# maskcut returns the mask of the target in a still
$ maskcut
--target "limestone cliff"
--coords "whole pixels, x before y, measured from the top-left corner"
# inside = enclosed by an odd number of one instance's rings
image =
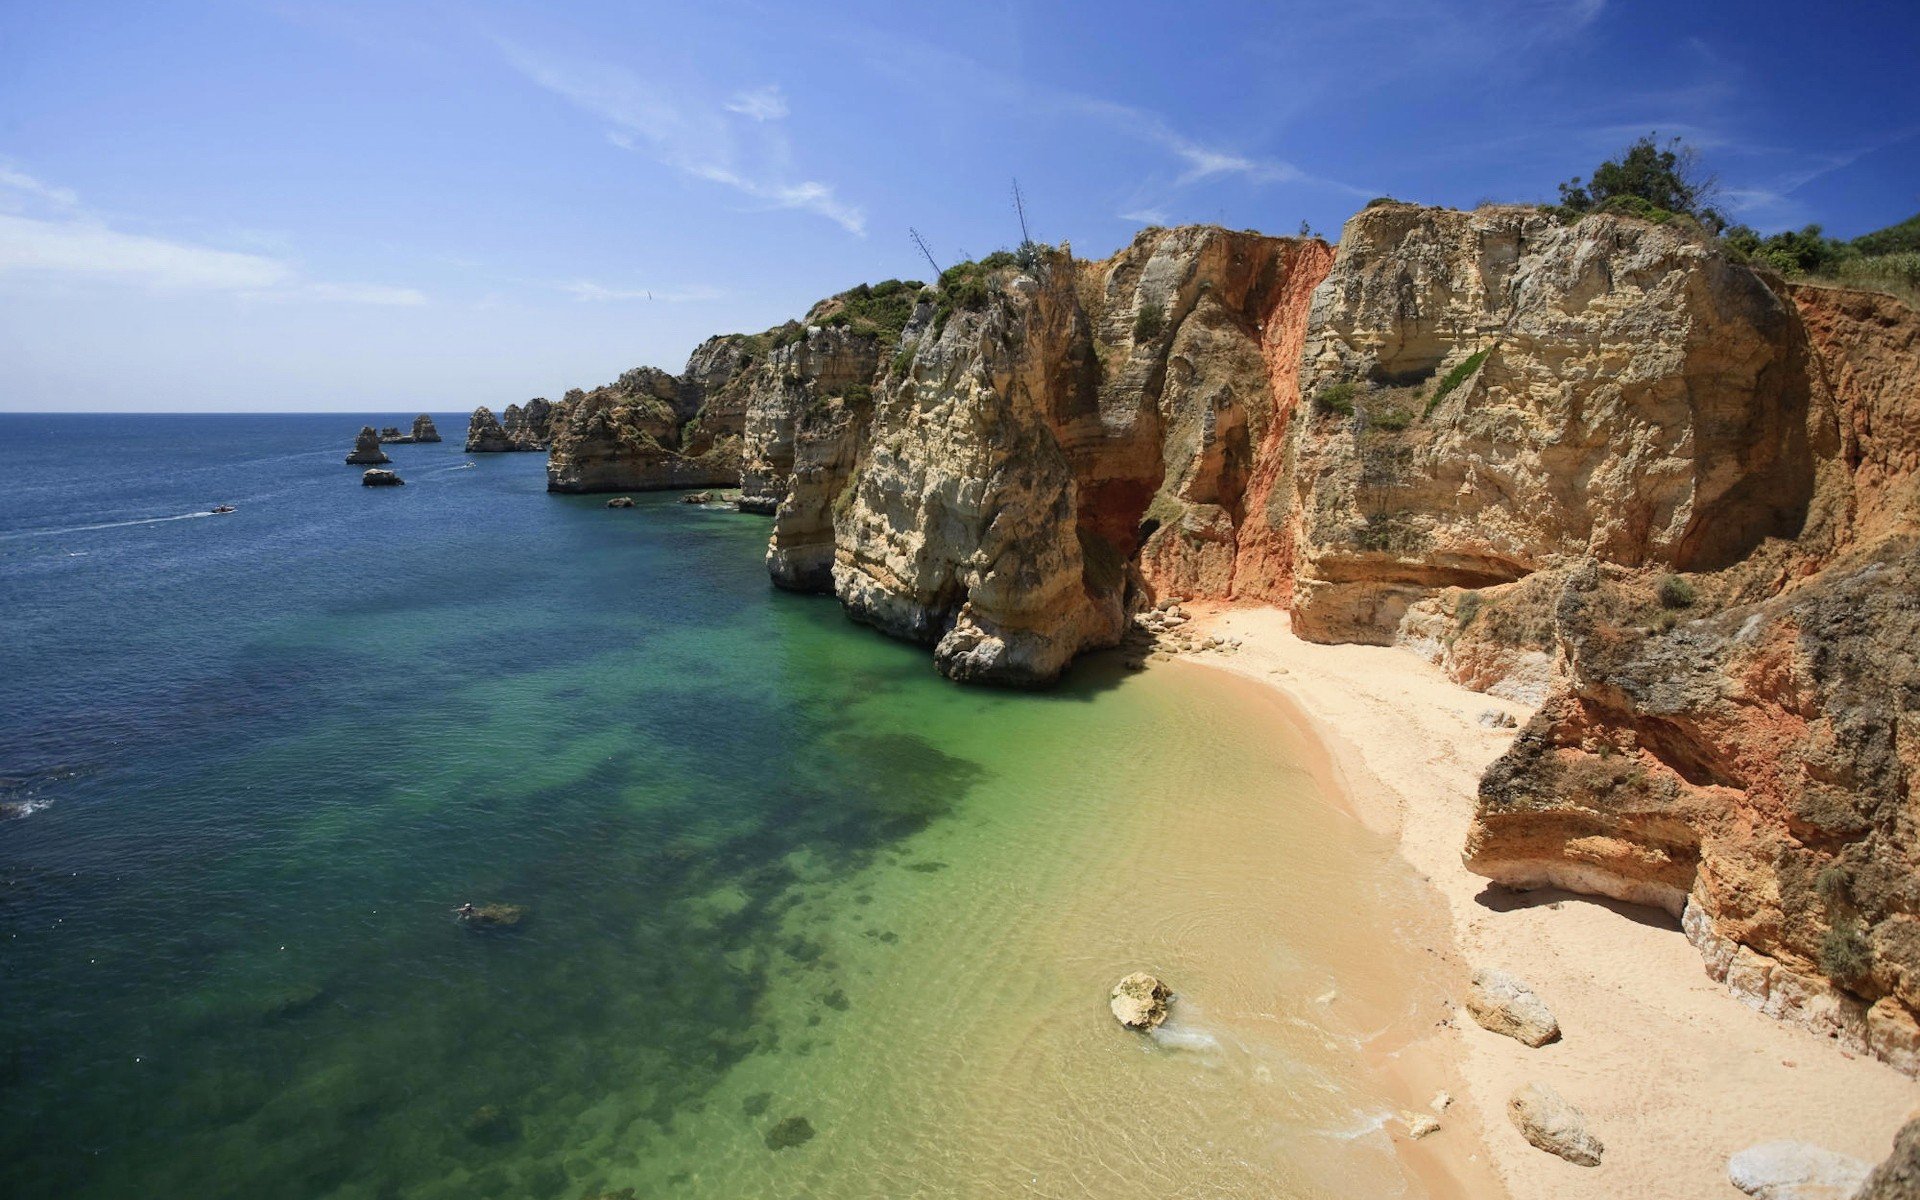
[[[1791,305],[1696,233],[1604,215],[1567,226],[1531,207],[1459,212],[1382,203],[1350,220],[1329,278],[1315,295],[1300,381],[1312,408],[1294,448],[1299,568],[1293,600],[1296,630],[1316,640],[1393,641],[1408,605],[1444,586],[1475,588],[1517,580],[1561,558],[1591,555],[1610,563],[1711,569],[1735,561],[1768,536],[1798,533],[1811,493],[1807,381]]]
[[[1920,315],[1885,296],[1803,287],[1782,290],[1791,302],[1790,348],[1807,398],[1810,460],[1795,488],[1811,493],[1799,538],[1760,545],[1745,559],[1710,574],[1660,577],[1590,561],[1552,576],[1548,643],[1556,649],[1556,685],[1539,715],[1484,780],[1467,856],[1474,869],[1517,887],[1551,884],[1658,905],[1679,917],[1716,977],[1763,1010],[1809,1025],[1912,1072],[1920,1063],[1920,835],[1912,806],[1920,737],[1911,715],[1920,683]]]
[[[1286,416],[1270,389],[1269,353],[1302,327],[1307,296],[1330,256],[1325,244],[1193,228],[1148,231],[1113,259],[1088,264],[1047,251],[1021,266],[1008,255],[958,268],[923,295],[871,397],[836,398],[795,414],[789,441],[773,427],[767,459],[792,455],[791,491],[779,508],[768,562],[776,580],[791,587],[834,591],[852,615],[898,636],[933,644],[939,669],[955,678],[1013,684],[1049,682],[1078,652],[1118,641],[1131,600],[1197,581],[1231,589],[1243,526],[1251,548],[1281,537],[1255,484],[1257,456],[1278,444]],[[1143,570],[1132,565],[1144,542],[1158,538]]]

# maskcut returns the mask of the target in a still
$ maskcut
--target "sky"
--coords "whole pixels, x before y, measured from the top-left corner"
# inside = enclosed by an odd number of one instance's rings
[[[0,411],[458,411],[598,385],[642,363],[677,370],[704,336],[770,327],[857,282],[931,275],[908,233],[918,229],[942,267],[1019,241],[1011,185],[1019,180],[1034,237],[1104,257],[1146,225],[1207,221],[1289,235],[1306,225],[1328,237],[1374,195],[1447,205],[1540,200],[1645,132],[1684,137],[1721,181],[1723,208],[1764,232],[1816,222],[1848,238],[1920,212],[1920,5],[1642,2],[1638,0],[1337,0],[1331,3],[875,3],[431,2],[8,0],[0,5]]]

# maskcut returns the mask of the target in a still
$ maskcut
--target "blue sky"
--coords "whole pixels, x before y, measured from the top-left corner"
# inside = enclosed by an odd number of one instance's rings
[[[1735,216],[1765,230],[1817,221],[1847,237],[1920,212],[1920,10],[1911,4],[1643,3],[1633,0],[1359,0],[1326,4],[817,4],[161,2],[0,4],[0,410],[458,410],[594,385],[642,362],[676,369],[704,335],[767,327],[854,282],[928,274],[906,232],[918,227],[943,264],[1017,241],[1008,180],[1019,177],[1036,237],[1104,256],[1144,224],[1206,221],[1292,234],[1304,220],[1327,235],[1374,194],[1452,205],[1551,198],[1555,187],[1648,130],[1684,136],[1701,150]]]

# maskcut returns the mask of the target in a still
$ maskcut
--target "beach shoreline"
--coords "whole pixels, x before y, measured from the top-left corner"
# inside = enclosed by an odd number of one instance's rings
[[[1481,724],[1485,711],[1509,714],[1523,726],[1533,713],[1526,705],[1467,690],[1418,655],[1392,647],[1311,644],[1294,636],[1279,609],[1190,604],[1193,633],[1240,641],[1233,653],[1203,653],[1181,659],[1262,684],[1284,699],[1325,755],[1332,793],[1365,825],[1395,840],[1399,854],[1438,894],[1451,944],[1429,947],[1447,969],[1455,1010],[1428,1038],[1387,1054],[1381,1066],[1409,1096],[1446,1089],[1455,1099],[1438,1133],[1416,1142],[1395,1133],[1409,1171],[1435,1195],[1480,1195],[1471,1181],[1490,1170],[1513,1199],[1738,1196],[1725,1173],[1728,1157],[1758,1142],[1792,1138],[1876,1163],[1920,1097],[1914,1082],[1891,1068],[1752,1010],[1708,977],[1697,953],[1666,913],[1558,891],[1511,892],[1467,871],[1461,858],[1480,774],[1510,744],[1516,730]],[[1530,984],[1555,1012],[1564,1034],[1539,1050],[1480,1028],[1463,1008],[1469,974],[1483,965],[1509,970]],[[1507,1097],[1535,1080],[1551,1085],[1580,1109],[1607,1149],[1599,1168],[1578,1167],[1528,1145],[1506,1117]]]

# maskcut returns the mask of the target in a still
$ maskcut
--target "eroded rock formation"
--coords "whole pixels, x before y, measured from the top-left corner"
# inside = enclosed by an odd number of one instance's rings
[[[437,443],[442,441],[431,416],[423,413],[416,416],[412,422],[411,431],[411,439],[417,443]]]
[[[509,404],[498,419],[485,405],[476,408],[470,419],[465,448],[469,453],[523,452],[544,451],[549,448],[553,427],[562,417],[563,405],[555,405],[544,398],[533,398],[524,408],[516,404]]]
[[[381,448],[379,435],[372,426],[364,426],[356,438],[355,446],[344,459],[348,465],[376,465],[388,463],[390,459]]]

